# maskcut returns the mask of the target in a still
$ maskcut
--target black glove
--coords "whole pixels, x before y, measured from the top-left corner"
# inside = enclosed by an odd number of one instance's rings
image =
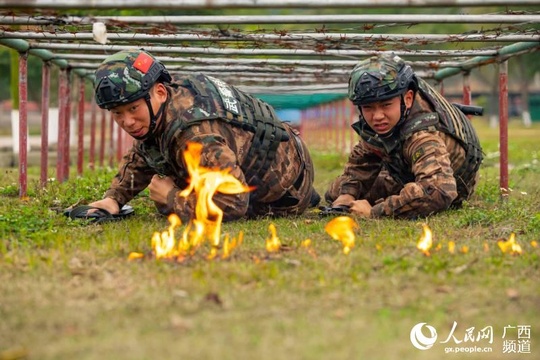
[[[322,206],[318,208],[321,210],[319,214],[321,216],[328,216],[345,215],[350,213],[350,206],[344,205],[340,205],[338,206],[326,206],[328,207]]]

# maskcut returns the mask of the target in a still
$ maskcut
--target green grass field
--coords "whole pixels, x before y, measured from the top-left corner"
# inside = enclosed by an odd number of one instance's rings
[[[324,229],[330,218],[320,218],[315,210],[296,218],[241,221],[223,224],[222,233],[235,236],[242,230],[245,239],[228,260],[206,260],[207,247],[181,263],[150,258],[128,262],[129,252],[150,253],[152,233],[168,229],[168,219],[158,216],[144,193],[132,202],[137,215],[121,222],[90,226],[66,218],[57,211],[77,202],[88,202],[101,197],[115,171],[104,168],[61,184],[52,181],[44,191],[36,186],[39,169],[30,168],[29,200],[18,199],[17,169],[2,169],[0,180],[0,359],[437,359],[531,359],[540,357],[540,293],[539,248],[532,245],[540,242],[540,123],[527,130],[517,121],[510,124],[510,196],[501,202],[499,187],[498,129],[490,129],[480,120],[475,120],[486,155],[477,194],[463,208],[416,221],[396,220],[357,220],[356,244],[349,256],[343,254],[341,243],[331,239]],[[345,156],[314,151],[317,189],[323,194],[328,183],[341,172]],[[431,349],[419,350],[411,342],[411,328],[425,322],[438,332]],[[415,248],[425,221],[433,231],[434,247],[429,258]],[[269,254],[264,249],[270,223],[276,224],[277,234],[288,250]],[[523,249],[523,255],[503,254],[496,243],[513,233]],[[299,245],[308,237],[313,242],[309,250]],[[420,335],[431,338],[428,326],[422,328]],[[453,255],[448,249],[449,240],[456,243]],[[427,344],[429,339],[419,339],[419,343]]]

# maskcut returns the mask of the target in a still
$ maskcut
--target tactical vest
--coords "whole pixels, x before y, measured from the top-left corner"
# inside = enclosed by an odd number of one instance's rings
[[[261,180],[274,160],[280,142],[289,140],[289,136],[285,128],[270,105],[241,91],[216,78],[202,74],[183,77],[181,83],[171,84],[172,87],[181,87],[188,88],[194,95],[194,105],[168,124],[165,129],[160,148],[155,145],[139,143],[139,151],[150,165],[159,173],[165,175],[173,175],[169,152],[169,146],[174,137],[187,128],[207,120],[216,120],[223,121],[235,127],[241,128],[254,134],[251,146],[240,166],[244,173],[248,184],[257,187],[257,191],[263,191],[265,187]],[[174,169],[178,172],[182,169]]]
[[[457,200],[462,200],[470,195],[472,189],[468,186],[475,177],[483,159],[481,147],[476,133],[469,119],[460,111],[422,79],[418,79],[419,91],[422,98],[426,99],[436,111],[422,114],[408,119],[401,125],[401,129],[388,138],[381,138],[371,129],[363,119],[353,124],[353,129],[361,136],[364,141],[388,154],[390,158],[387,162],[383,160],[383,165],[394,179],[402,185],[415,181],[415,176],[411,170],[410,165],[406,164],[402,155],[404,142],[415,132],[426,130],[443,132],[453,137],[465,150],[466,154],[464,164],[454,172],[459,195]]]

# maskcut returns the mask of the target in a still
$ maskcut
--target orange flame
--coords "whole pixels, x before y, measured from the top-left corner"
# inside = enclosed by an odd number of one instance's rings
[[[281,242],[279,238],[278,237],[277,238],[275,225],[271,223],[269,226],[270,237],[266,239],[266,250],[269,252],[277,252],[280,250],[281,246]]]
[[[219,170],[202,167],[200,163],[202,144],[198,143],[188,143],[187,149],[183,154],[190,177],[188,186],[180,192],[180,196],[187,197],[193,192],[196,194],[197,200],[195,208],[195,218],[191,220],[184,230],[181,237],[176,245],[175,230],[181,223],[181,219],[175,214],[171,214],[168,219],[170,223],[168,230],[160,233],[156,231],[152,238],[152,246],[156,258],[175,258],[179,260],[193,254],[207,239],[211,245],[211,250],[206,259],[212,259],[217,256],[220,242],[221,225],[223,218],[223,212],[212,199],[215,193],[234,194],[249,192],[252,188],[244,185],[236,178],[230,174],[230,169]],[[242,243],[242,232],[237,241],[235,237],[231,242],[227,234],[223,248],[222,258],[228,258],[234,248]]]
[[[136,252],[130,252],[130,254],[128,256],[128,260],[131,261],[144,258],[144,254]]]
[[[199,166],[202,144],[198,143],[189,143],[185,157],[186,164],[190,177],[190,185],[179,194],[186,197],[192,192],[196,192],[197,200],[195,211],[195,219],[192,221],[194,226],[194,236],[199,243],[206,239],[210,240],[212,246],[217,247],[219,242],[223,212],[212,199],[215,193],[218,192],[225,194],[235,194],[252,191],[252,188],[244,185],[236,178],[229,173],[231,169],[219,170],[213,170]]]
[[[311,239],[308,238],[308,239],[303,240],[301,243],[301,247],[305,248],[309,248],[311,247],[311,243],[312,243]]]
[[[303,240],[300,245],[301,248],[306,249],[306,250],[312,257],[316,258],[317,256],[316,252],[313,248],[311,239],[308,238],[308,239]]]
[[[497,243],[502,252],[505,253],[509,252],[509,253],[514,255],[517,254],[522,254],[522,249],[520,245],[516,242],[514,233],[511,233],[509,238],[507,241],[501,240],[500,239]]]
[[[175,246],[176,245],[175,234],[175,228],[181,225],[181,221],[179,217],[175,214],[171,214],[168,218],[170,225],[167,231],[161,233],[157,232],[154,233],[152,239],[152,247],[154,250],[155,257],[158,259],[166,257],[178,256],[178,251]]]
[[[427,256],[431,256],[429,251],[431,248],[433,244],[432,237],[432,233],[428,225],[424,223],[423,225],[422,223],[423,229],[423,233],[418,242],[416,247],[421,251]]]
[[[340,216],[331,220],[325,227],[325,231],[335,240],[341,241],[343,246],[343,253],[346,255],[350,253],[355,244],[355,235],[354,230],[359,228],[358,224],[350,217],[346,216]]]
[[[222,254],[221,258],[224,259],[228,258],[231,254],[234,249],[242,244],[243,240],[243,232],[241,231],[238,236],[238,238],[233,238],[230,242],[228,234],[226,236],[224,241]]]
[[[456,253],[455,252],[455,242],[453,241],[449,241],[448,244],[448,251],[452,254]]]

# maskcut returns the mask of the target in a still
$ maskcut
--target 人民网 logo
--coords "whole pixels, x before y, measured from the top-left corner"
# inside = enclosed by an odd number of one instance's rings
[[[410,336],[410,340],[414,347],[420,350],[426,350],[431,348],[437,339],[437,332],[435,328],[431,326],[426,323],[418,323],[411,329]],[[430,334],[429,336],[425,336],[421,329],[425,326],[427,328]]]

